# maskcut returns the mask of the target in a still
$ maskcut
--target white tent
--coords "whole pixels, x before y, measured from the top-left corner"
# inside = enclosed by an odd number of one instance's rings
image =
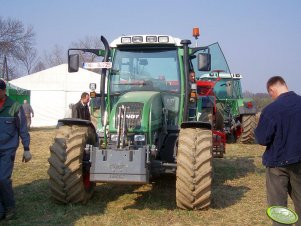
[[[81,68],[75,73],[68,73],[68,64],[63,64],[58,66],[45,70],[26,76],[10,81],[11,84],[31,91],[30,103],[34,112],[34,116],[32,119],[32,127],[55,126],[58,120],[64,118],[69,110],[69,104],[78,102],[83,91],[84,92],[89,92],[89,84],[92,83],[100,84],[100,77],[101,75]]]

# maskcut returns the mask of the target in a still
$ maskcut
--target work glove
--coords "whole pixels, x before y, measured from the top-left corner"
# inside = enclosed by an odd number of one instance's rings
[[[25,163],[30,161],[32,157],[32,156],[29,150],[25,151],[24,151],[23,155],[22,162],[26,162]]]

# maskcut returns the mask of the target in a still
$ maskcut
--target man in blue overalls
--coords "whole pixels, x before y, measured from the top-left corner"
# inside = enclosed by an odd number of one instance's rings
[[[19,145],[19,137],[21,137],[23,146],[24,147],[23,162],[27,162],[31,160],[31,155],[29,147],[30,141],[30,136],[28,132],[25,115],[22,106],[18,103],[9,98],[6,94],[6,84],[4,80],[0,79],[0,221],[4,219],[8,220],[12,219],[15,215],[15,203],[14,196],[11,179],[14,163],[16,151]]]

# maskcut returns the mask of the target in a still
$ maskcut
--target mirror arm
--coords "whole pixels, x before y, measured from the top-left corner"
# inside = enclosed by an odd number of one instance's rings
[[[98,56],[102,56],[102,50],[100,49],[87,49],[75,48],[71,48],[73,49],[68,49],[68,55],[70,55],[69,51],[76,51],[74,50],[85,52],[83,53],[87,52],[92,53]]]
[[[203,47],[200,47],[192,48],[192,51],[190,55],[193,55],[197,52],[203,50],[208,50],[208,53],[210,53],[210,48],[207,46]]]

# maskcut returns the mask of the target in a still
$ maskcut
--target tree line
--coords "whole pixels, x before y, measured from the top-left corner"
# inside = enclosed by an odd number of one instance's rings
[[[20,20],[8,18],[9,19],[4,19],[0,16],[0,78],[3,78],[9,81],[10,80],[26,75],[50,68],[67,62],[66,51],[60,45],[56,45],[48,51],[44,51],[39,57],[35,44],[36,35],[32,26],[25,26]],[[101,48],[102,44],[99,37],[85,37],[84,39],[71,43],[72,48]],[[86,54],[80,53],[80,62],[91,62],[96,61],[96,56],[91,54]]]
[[[272,100],[268,93],[253,93],[249,91],[245,91],[243,94],[243,97],[247,98],[251,98],[255,100],[254,101],[258,110],[258,112],[261,112],[263,109],[265,107],[272,102]]]

